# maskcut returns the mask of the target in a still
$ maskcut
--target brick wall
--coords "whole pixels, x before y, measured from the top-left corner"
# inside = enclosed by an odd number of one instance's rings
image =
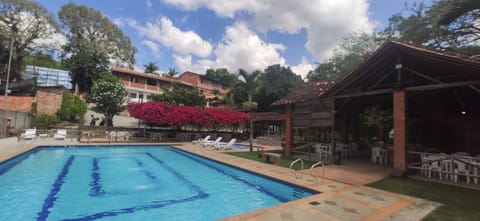
[[[6,109],[10,111],[29,112],[31,111],[32,103],[34,98],[30,96],[13,96],[9,95],[7,99],[7,105]],[[0,109],[4,110],[4,96],[0,96]]]
[[[398,176],[403,174],[406,170],[406,151],[407,139],[406,118],[407,114],[406,112],[407,108],[406,107],[406,96],[405,91],[395,91],[393,94],[393,113],[394,135],[393,166],[394,170],[393,173]]]
[[[61,106],[62,100],[63,95],[65,88],[61,87],[39,87],[38,86],[36,95],[37,109],[37,114],[55,114]]]

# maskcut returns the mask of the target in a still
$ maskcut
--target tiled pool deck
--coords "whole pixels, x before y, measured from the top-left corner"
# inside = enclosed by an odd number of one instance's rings
[[[439,205],[438,203],[370,188],[362,185],[381,178],[384,174],[380,171],[358,170],[350,172],[340,167],[328,166],[326,170],[327,177],[332,179],[325,179],[323,183],[316,183],[307,170],[303,172],[302,178],[296,179],[294,174],[289,169],[236,157],[200,147],[189,143],[178,143],[172,145],[183,150],[241,168],[321,192],[320,194],[240,215],[223,219],[227,220],[248,220],[255,221],[278,220],[300,220],[304,221],[313,220],[420,220]],[[49,139],[19,143],[15,138],[0,140],[0,162],[41,145],[79,145],[78,142],[69,140],[63,141],[56,141]]]

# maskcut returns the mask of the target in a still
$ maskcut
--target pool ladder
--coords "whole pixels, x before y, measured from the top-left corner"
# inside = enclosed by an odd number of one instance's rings
[[[310,174],[315,180],[317,186],[318,184],[318,176],[315,176],[313,173],[313,169],[318,166],[321,165],[322,169],[322,173],[320,177],[321,177],[321,184],[323,184],[325,168],[325,166],[324,162],[320,161],[316,163],[311,166],[310,170]]]
[[[294,168],[293,169],[294,164],[298,163],[296,162],[301,162],[301,170],[305,169],[304,168],[304,163],[302,159],[296,159],[295,161],[291,162],[291,163],[289,167],[291,171],[295,176],[295,179],[299,179],[300,178],[301,180],[302,176],[302,174],[301,172],[299,176]]]

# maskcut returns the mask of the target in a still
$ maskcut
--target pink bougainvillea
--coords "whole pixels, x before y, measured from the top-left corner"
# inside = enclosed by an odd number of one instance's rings
[[[226,108],[200,108],[188,106],[181,106],[156,102],[148,102],[146,103],[129,103],[127,106],[131,116],[149,123],[154,123],[160,125],[175,125],[179,126],[188,124],[193,125],[209,127],[228,126],[248,123],[249,117],[246,113]]]

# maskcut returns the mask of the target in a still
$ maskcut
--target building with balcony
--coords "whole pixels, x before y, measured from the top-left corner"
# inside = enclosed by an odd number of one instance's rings
[[[228,93],[229,89],[227,85],[223,83],[209,78],[204,75],[188,71],[186,71],[179,76],[178,79],[191,84],[198,89],[206,96],[207,100],[223,100],[224,96]]]
[[[165,91],[171,89],[172,84],[176,84],[177,86],[182,87],[186,89],[192,89],[195,87],[191,84],[180,80],[179,79],[163,77],[157,74],[147,73],[126,68],[116,67],[112,67],[112,74],[120,78],[121,82],[122,82],[129,93],[129,102],[144,102],[149,101],[152,94],[161,94]]]

